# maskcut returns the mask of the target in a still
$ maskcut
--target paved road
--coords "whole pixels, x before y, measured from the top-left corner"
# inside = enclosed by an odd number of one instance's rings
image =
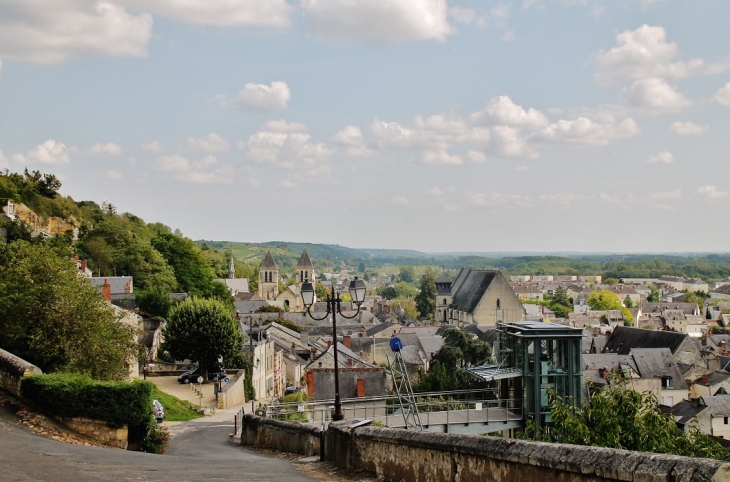
[[[36,435],[16,423],[17,419],[8,405],[0,405],[0,482],[11,481],[47,481],[51,482],[84,481],[207,481],[231,480],[265,482],[277,480],[285,480],[293,482],[309,482],[313,480],[298,473],[288,460],[273,459],[227,444],[227,435],[232,429],[229,422],[218,420],[202,421],[183,427],[177,426],[167,454],[156,455],[105,448],[87,447],[62,443]]]

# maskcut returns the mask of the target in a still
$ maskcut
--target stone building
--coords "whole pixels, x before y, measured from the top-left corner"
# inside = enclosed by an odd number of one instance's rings
[[[499,270],[482,270],[462,268],[453,284],[446,275],[442,275],[437,281],[437,296],[436,321],[453,325],[472,324],[493,326],[500,322],[514,322],[526,320],[526,313],[525,309],[505,278]]]

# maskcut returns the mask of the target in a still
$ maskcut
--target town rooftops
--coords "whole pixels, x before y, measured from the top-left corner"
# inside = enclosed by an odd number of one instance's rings
[[[712,293],[714,293],[724,295],[729,295],[730,297],[730,284],[726,285],[724,285],[712,291]]]
[[[687,334],[669,331],[663,331],[647,330],[639,328],[621,326],[617,326],[613,332],[609,340],[604,349],[604,353],[615,353],[623,355],[629,354],[632,349],[639,348],[667,348],[674,354],[680,346],[687,338]]]
[[[730,396],[714,396],[710,397],[700,397],[700,404],[705,406],[709,408],[712,417],[725,417],[730,416]]]
[[[666,309],[677,309],[682,310],[686,314],[695,314],[698,309],[697,303],[668,302],[665,303],[661,302],[642,302],[640,306],[642,313],[650,313],[654,312],[658,313]]]

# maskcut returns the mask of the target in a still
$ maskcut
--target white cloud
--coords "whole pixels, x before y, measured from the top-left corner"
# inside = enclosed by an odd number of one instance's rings
[[[730,106],[730,81],[717,91],[713,99],[718,103],[725,106]]]
[[[88,153],[95,156],[103,156],[107,155],[114,156],[119,156],[122,152],[122,148],[117,144],[110,142],[106,143],[97,143],[88,150]]]
[[[288,188],[292,188],[296,187],[296,183],[293,182],[289,180],[283,180],[276,184],[280,187]]]
[[[451,155],[447,152],[442,150],[438,150],[436,151],[424,151],[421,158],[421,162],[425,164],[434,165],[463,165],[463,159],[459,156],[455,155]]]
[[[487,160],[487,156],[483,153],[478,151],[473,150],[469,150],[467,153],[467,157],[471,163],[483,163]]]
[[[158,153],[162,152],[163,148],[160,142],[156,140],[149,143],[141,145],[141,150],[149,152]]]
[[[188,147],[192,149],[201,150],[210,153],[227,152],[229,148],[229,143],[226,139],[215,133],[211,133],[199,138],[189,137],[188,140]]]
[[[281,119],[279,120],[275,120],[267,121],[264,126],[264,130],[275,132],[307,132],[308,128],[305,124],[299,123],[292,123]]]
[[[70,163],[69,150],[63,143],[52,140],[48,140],[39,145],[33,150],[28,152],[27,156],[20,154],[13,155],[13,160],[21,164],[32,163],[36,163],[59,166]]]
[[[605,193],[601,193],[600,198],[602,201],[613,204],[618,204],[620,201],[617,195],[609,195]]]
[[[221,107],[236,107],[245,110],[265,111],[278,110],[286,108],[291,96],[291,94],[287,83],[282,81],[274,81],[269,85],[263,84],[247,83],[234,100],[229,99],[225,96],[218,96],[216,99]]]
[[[378,146],[388,148],[399,149],[446,150],[455,145],[484,146],[489,145],[490,135],[489,129],[478,127],[470,127],[461,119],[457,117],[449,117],[442,115],[433,115],[426,118],[417,115],[411,127],[393,122],[389,123],[375,119],[370,126],[370,130],[373,135]]]
[[[547,194],[539,196],[540,200],[545,201],[551,201],[559,203],[565,206],[568,206],[575,202],[584,201],[582,200],[591,199],[583,196],[572,194],[560,193],[555,194]]]
[[[516,127],[527,127],[538,128],[549,124],[547,117],[541,112],[532,108],[526,110],[521,106],[515,104],[509,96],[499,96],[491,99],[484,111],[473,113],[470,117],[471,121],[479,124],[506,125]]]
[[[366,157],[373,154],[373,150],[366,147],[364,137],[359,127],[350,125],[342,129],[333,136],[332,141],[335,144],[346,146],[345,152],[348,156],[355,157]]]
[[[174,178],[181,182],[191,184],[230,184],[233,180],[233,168],[226,165],[214,168],[212,168],[217,162],[216,158],[210,154],[201,160],[192,162],[181,156],[175,155],[158,158],[154,164],[156,171],[175,173]]]
[[[680,61],[674,61],[679,54],[679,49],[676,44],[667,42],[665,29],[660,26],[650,26],[645,24],[633,31],[624,31],[616,36],[616,46],[607,52],[601,50],[593,55],[598,60],[598,71],[595,77],[600,84],[606,84],[619,77],[641,78],[660,77],[686,78],[701,73],[717,73],[726,69],[727,65],[716,64],[708,65],[701,59],[695,59],[688,62]]]
[[[526,207],[528,208],[534,205],[533,201],[528,196],[512,195],[507,195],[495,192],[488,195],[484,193],[475,193],[470,195],[470,201],[473,205],[490,208],[497,207],[513,206]]]
[[[618,123],[610,116],[601,120],[594,120],[587,117],[580,117],[574,120],[561,120],[535,133],[532,138],[537,141],[554,144],[581,146],[597,146],[608,145],[611,141],[633,137],[639,133],[640,129],[634,120],[629,118]]]
[[[702,125],[691,122],[675,122],[669,128],[676,134],[682,136],[698,136],[703,134],[709,131],[710,127],[706,125]]]
[[[4,156],[2,150],[0,150],[0,169],[3,169],[8,168],[9,164],[9,160]]]
[[[682,198],[682,193],[681,188],[673,191],[657,192],[650,194],[650,198],[654,200],[660,201],[677,200]]]
[[[491,16],[502,19],[508,18],[509,14],[510,4],[500,3],[493,7],[490,11]]]
[[[416,40],[444,40],[456,30],[447,21],[449,11],[446,0],[302,0],[303,12],[310,31],[317,37],[332,40],[361,40],[394,43]]]
[[[529,172],[530,170],[531,169],[527,166],[526,166],[522,165],[524,166],[519,166],[515,168],[515,171],[518,172]]]
[[[443,192],[440,188],[436,187],[434,187],[434,188],[428,191],[428,192],[434,196],[439,197],[443,196],[444,193]]]
[[[499,155],[503,157],[514,158],[522,158],[535,159],[539,157],[538,153],[527,145],[524,139],[519,136],[519,129],[507,126],[496,126],[492,128],[493,138],[493,150]]]
[[[677,91],[676,87],[669,84],[666,80],[659,78],[647,78],[636,80],[624,94],[629,103],[638,107],[643,107],[655,110],[666,111],[677,111],[690,106],[692,102],[683,94]]]
[[[700,195],[705,197],[709,201],[715,201],[726,198],[730,195],[730,191],[718,191],[715,185],[706,185],[699,188],[697,192]]]
[[[186,158],[179,156],[176,155],[172,156],[167,156],[159,158],[154,162],[156,171],[171,172],[179,172],[188,171],[190,168],[190,162]]]
[[[666,151],[663,151],[649,157],[646,162],[652,164],[668,164],[674,162],[674,157],[671,153]]]
[[[122,173],[118,171],[111,170],[107,172],[107,176],[109,179],[116,180],[122,179],[123,177]]]
[[[43,64],[57,64],[69,58],[92,56],[131,57],[143,57],[147,55],[147,46],[150,39],[153,21],[149,13],[129,14],[120,6],[104,1],[90,1],[74,0],[64,1],[24,0],[5,3],[0,9],[0,57]]]
[[[275,27],[288,26],[291,22],[290,18],[293,8],[284,0],[230,0],[220,1],[198,0],[116,0],[116,3],[136,8],[138,10],[152,13],[194,24],[216,26],[271,26]]]
[[[398,198],[394,198],[393,201],[398,204],[404,205],[408,205],[410,203],[408,199],[405,197],[396,197]]]
[[[327,159],[334,151],[322,143],[311,143],[309,134],[299,131],[287,131],[287,126],[292,126],[279,120],[275,126],[281,129],[277,130],[268,129],[269,123],[261,130],[250,136],[247,142],[239,142],[238,147],[245,152],[247,157],[255,162],[288,169],[309,169]],[[305,128],[307,126],[292,124]]]

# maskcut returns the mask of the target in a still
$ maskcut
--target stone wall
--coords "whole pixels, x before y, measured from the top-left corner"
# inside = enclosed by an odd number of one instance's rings
[[[128,444],[128,429],[126,425],[119,428],[111,428],[104,421],[100,421],[83,418],[73,418],[53,417],[58,421],[70,429],[80,434],[95,440],[105,445],[127,450]]]
[[[0,349],[0,386],[15,396],[20,397],[19,389],[20,381],[23,376],[38,374],[43,374],[39,368],[24,360],[4,350]]]
[[[244,384],[245,374],[245,370],[240,370],[229,382],[224,385],[222,391],[218,394],[217,407],[219,409],[227,409],[245,403],[245,389]]]
[[[503,438],[419,432],[369,427],[350,428],[356,421],[349,420],[330,424],[327,432],[326,457],[351,472],[369,472],[386,481],[407,481],[421,482],[482,480],[495,481],[537,480],[541,482],[592,481],[711,481],[730,480],[730,464],[714,460],[661,455],[604,448],[542,443]]]
[[[293,422],[287,422],[261,418],[250,414],[245,414],[242,419],[241,436],[241,444],[256,447],[301,454],[308,456],[320,454],[320,428],[316,425],[304,424]]]

